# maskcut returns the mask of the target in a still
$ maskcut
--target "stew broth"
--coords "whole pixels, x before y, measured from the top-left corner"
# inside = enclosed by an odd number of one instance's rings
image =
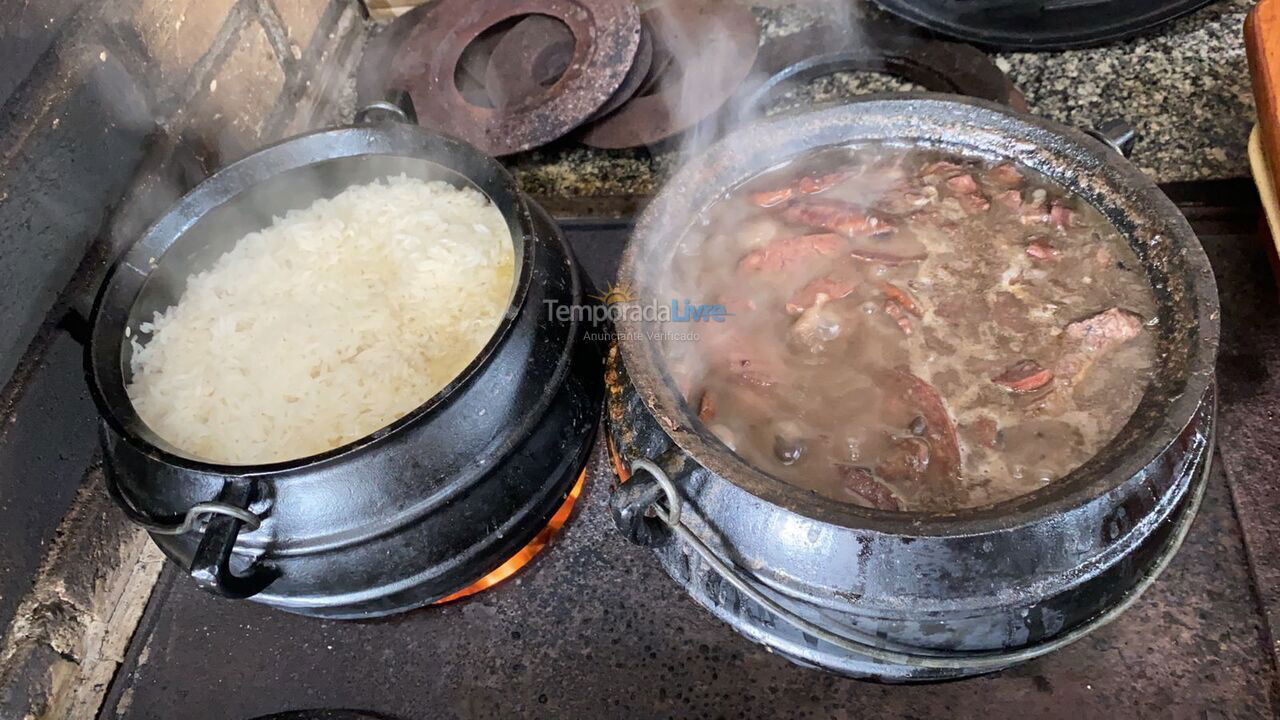
[[[766,473],[830,498],[881,509],[938,511],[985,505],[1033,491],[1068,474],[1104,446],[1128,420],[1146,389],[1154,357],[1154,297],[1133,251],[1101,213],[1029,168],[923,149],[876,145],[823,151],[750,181],[707,209],[701,223],[682,239],[673,269],[673,289],[728,309],[723,322],[700,322],[693,340],[686,325],[668,324],[667,365],[703,424],[731,449]]]

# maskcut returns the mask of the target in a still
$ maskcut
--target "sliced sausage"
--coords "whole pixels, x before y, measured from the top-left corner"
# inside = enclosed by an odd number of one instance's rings
[[[792,199],[795,194],[795,190],[789,186],[781,188],[758,191],[753,192],[748,195],[748,200],[754,205],[764,208],[769,208],[779,205]]]
[[[818,256],[837,256],[845,249],[846,241],[840,235],[825,233],[777,238],[761,248],[751,251],[739,261],[738,270],[777,271],[795,263]]]
[[[875,477],[869,469],[862,467],[840,464],[836,468],[847,491],[866,501],[870,507],[887,510],[901,510],[901,503],[889,488]]]
[[[769,189],[753,192],[748,195],[748,201],[759,207],[767,208],[776,206],[793,199],[802,194],[817,194],[825,191],[847,179],[851,175],[847,172],[839,172],[804,176],[791,185],[774,189]]]
[[[927,423],[923,438],[929,445],[929,461],[921,471],[900,479],[915,487],[924,505],[942,507],[953,506],[960,491],[960,452],[954,424],[939,394],[928,382],[904,370],[895,369],[878,372],[874,378],[884,393],[883,406],[887,411],[909,416],[922,415]],[[895,468],[890,466],[878,467],[877,472],[887,480],[894,481],[899,478],[886,476],[883,471],[892,472]]]
[[[1069,324],[1064,332],[1068,338],[1079,341],[1081,349],[1092,352],[1108,348],[1135,338],[1141,331],[1143,323],[1141,316],[1129,311],[1114,307],[1089,317]]]
[[[832,273],[812,280],[794,294],[787,302],[785,308],[789,314],[800,314],[814,305],[819,294],[825,294],[829,300],[838,300],[848,296],[858,285],[853,278],[837,273]]]
[[[919,305],[911,294],[895,285],[887,282],[882,284],[882,291],[885,295],[887,299],[892,300],[909,313],[917,317],[922,317],[923,313]]]
[[[837,233],[850,238],[857,237],[879,235],[893,231],[894,226],[886,220],[867,213],[853,205],[841,201],[809,198],[802,198],[788,203],[781,212],[781,217],[788,222]]]
[[[978,184],[972,175],[966,173],[956,175],[948,179],[946,182],[947,187],[953,192],[964,195],[972,194],[978,192],[979,188]]]
[[[1053,372],[1043,367],[1033,360],[1024,359],[1011,366],[1002,373],[992,378],[993,382],[1015,393],[1023,394],[1033,392],[1042,388],[1049,384],[1054,378]]]
[[[1009,163],[1004,163],[993,168],[988,174],[988,178],[998,185],[1006,187],[1016,187],[1020,185],[1024,179],[1022,173],[1016,167]]]
[[[1058,202],[1054,202],[1051,207],[1049,214],[1050,221],[1061,230],[1073,226],[1075,214],[1073,210]]]
[[[893,300],[886,300],[884,306],[884,311],[890,316],[905,335],[911,336],[913,332],[913,326],[911,321],[903,307]]]
[[[1027,255],[1038,260],[1046,261],[1050,262],[1055,261],[1061,256],[1061,252],[1050,245],[1047,241],[1039,240],[1031,243],[1026,247],[1025,251]]]

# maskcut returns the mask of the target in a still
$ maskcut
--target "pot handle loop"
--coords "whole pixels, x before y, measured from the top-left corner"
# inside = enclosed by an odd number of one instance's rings
[[[943,651],[901,643],[853,628],[847,628],[838,633],[797,614],[773,598],[755,577],[732,560],[723,559],[682,520],[683,503],[678,489],[659,465],[649,460],[639,459],[630,464],[632,474],[642,469],[656,481],[647,487],[660,489],[647,509],[663,521],[672,532],[700,557],[707,566],[742,594],[797,630],[849,652],[882,662],[934,669],[975,669],[994,671],[1040,656],[1071,643],[1095,629],[1108,623],[1126,609],[1150,586],[1176,553],[1194,520],[1206,487],[1210,461],[1206,461],[1197,485],[1194,479],[1186,492],[1191,494],[1190,503],[1178,519],[1155,567],[1115,606],[1061,635],[1016,649],[992,651]],[[664,493],[668,501],[665,509],[657,501]],[[635,484],[634,479],[623,486]]]
[[[383,99],[369,104],[358,110],[354,118],[356,124],[374,124],[384,122],[395,122],[411,124],[417,124],[416,112],[413,101],[409,93],[403,90],[389,90]]]
[[[152,534],[173,536],[185,534],[196,529],[201,518],[210,517],[188,571],[201,587],[213,593],[232,598],[246,598],[259,592],[278,576],[278,570],[255,564],[246,576],[235,575],[230,569],[230,558],[241,527],[247,527],[251,532],[261,525],[260,517],[246,509],[252,501],[255,489],[252,482],[229,482],[217,499],[192,505],[177,524],[159,522],[139,509],[124,493],[113,470],[109,466],[104,474],[108,493],[130,521]]]
[[[971,45],[919,37],[897,22],[874,22],[858,31],[845,27],[818,26],[764,42],[757,60],[754,85],[748,85],[741,97],[741,107],[758,112],[764,110],[767,102],[798,85],[842,71],[863,71],[887,73],[915,83],[930,91],[962,94],[1004,104],[1024,112],[1028,110],[1025,98],[991,57]]]
[[[218,500],[222,507],[207,524],[193,558],[189,570],[190,575],[203,590],[228,598],[243,599],[259,593],[279,576],[279,570],[253,562],[244,575],[238,575],[231,569],[231,559],[241,527],[249,526],[250,532],[258,527],[257,517],[239,506],[248,506],[253,500],[255,485],[251,482],[231,482],[226,485]],[[251,523],[241,513],[254,519]],[[228,508],[241,512],[226,512]]]
[[[1111,119],[1101,123],[1093,129],[1086,129],[1085,133],[1100,141],[1124,157],[1130,157],[1136,143],[1137,135],[1136,129],[1126,121],[1119,119]]]
[[[214,501],[198,503],[190,508],[184,516],[182,521],[176,525],[164,525],[131,518],[134,523],[139,525],[150,533],[160,535],[181,535],[195,529],[201,518],[212,515],[220,515],[237,518],[251,531],[255,530],[260,526],[261,522],[258,516],[244,509],[223,503]]]
[[[135,505],[124,493],[113,471],[108,467],[104,473],[105,483],[109,495],[130,521],[153,535],[182,535],[194,529],[201,518],[208,515],[222,515],[237,518],[252,531],[260,527],[261,521],[257,515],[243,508],[220,501],[213,501],[198,503],[189,508],[178,524],[159,522],[139,509]]]
[[[656,463],[647,459],[641,458],[633,461],[630,468],[633,478],[641,469],[651,475],[665,495],[668,503],[665,508],[660,505],[655,501],[650,505],[656,516],[669,526],[679,525],[682,516],[683,504],[679,491],[663,469]]]
[[[666,541],[670,536],[669,528],[680,521],[683,505],[680,494],[674,483],[658,463],[648,459],[640,458],[631,462],[629,479],[615,488],[610,498],[611,513],[618,529],[630,542],[646,547],[655,547]],[[659,502],[666,496],[665,507]],[[641,474],[648,475],[648,479],[641,479]]]

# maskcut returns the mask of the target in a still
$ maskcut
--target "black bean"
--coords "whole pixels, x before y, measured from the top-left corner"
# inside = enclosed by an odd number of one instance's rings
[[[918,436],[924,436],[928,429],[926,419],[922,416],[916,416],[909,425],[909,429],[912,434]]]
[[[774,450],[775,457],[784,465],[790,465],[798,461],[803,453],[805,446],[804,440],[799,438],[788,438],[781,435],[775,435]]]

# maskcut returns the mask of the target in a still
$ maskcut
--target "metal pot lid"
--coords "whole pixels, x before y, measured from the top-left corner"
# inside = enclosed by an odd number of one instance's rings
[[[1026,99],[990,56],[971,45],[922,37],[918,31],[899,21],[867,20],[854,25],[841,23],[817,24],[788,35],[769,39],[760,48],[753,77],[749,78],[734,107],[739,114],[767,109],[769,101],[804,83],[839,71],[859,71],[888,73],[917,84],[930,91],[966,95],[1001,103],[1022,111],[1027,111]]]
[[[913,23],[950,36],[990,48],[1008,50],[1052,50],[1091,46],[1119,40],[1157,26],[1208,4],[1209,0],[1103,0],[1091,2],[1052,0],[873,0],[880,7]]]

